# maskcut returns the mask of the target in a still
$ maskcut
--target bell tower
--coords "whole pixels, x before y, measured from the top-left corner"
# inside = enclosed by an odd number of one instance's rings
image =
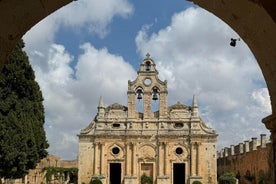
[[[166,118],[167,114],[167,81],[161,81],[158,77],[158,72],[156,69],[154,61],[150,58],[150,54],[147,54],[145,59],[141,62],[140,67],[137,73],[138,74],[137,78],[133,81],[128,81],[128,118],[131,119],[153,119],[153,118],[157,119],[161,119]],[[136,108],[137,103],[142,103],[143,107],[142,112],[138,112]],[[158,109],[152,113],[153,102],[159,105]]]

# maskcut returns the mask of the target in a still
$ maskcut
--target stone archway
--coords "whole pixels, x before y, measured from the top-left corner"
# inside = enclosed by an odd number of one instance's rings
[[[240,36],[247,44],[254,55],[261,69],[267,84],[271,99],[272,110],[272,114],[276,114],[276,87],[275,83],[276,79],[276,51],[275,53],[276,47],[276,2],[273,7],[273,0],[259,0],[261,1],[243,0],[220,1],[214,0],[192,0],[192,1],[221,19],[240,35]]]
[[[273,177],[275,182],[276,172],[276,81],[276,11],[276,3],[271,0],[261,0],[257,1],[251,0],[224,0],[220,1],[214,0],[191,0],[203,8],[212,13],[221,19],[237,32],[240,36],[247,44],[254,55],[261,69],[269,91],[272,109],[272,115],[266,117],[261,121],[265,124],[266,128],[270,130],[271,134],[271,139],[273,144],[272,148],[274,149],[271,154],[274,165]]]
[[[70,3],[75,0],[25,0],[21,1],[15,0],[0,0],[0,26],[1,24],[0,33],[0,70],[2,69],[5,59],[7,55],[13,48],[18,41],[22,38],[24,34],[36,24],[43,19],[55,11],[66,5]]]
[[[263,122],[270,131],[274,149],[276,149],[276,80],[276,12],[276,8],[274,0],[201,0],[190,0],[197,4],[201,7],[212,13],[221,19],[237,32],[247,44],[256,58],[267,84],[271,100],[272,112],[273,114],[263,119]],[[74,0],[26,0],[22,1],[14,0],[0,0],[0,23],[1,27],[0,32],[0,71],[3,66],[7,55],[23,35],[32,27],[41,20],[56,10],[72,2]],[[274,150],[273,152],[274,172],[274,176],[276,169],[276,150]]]

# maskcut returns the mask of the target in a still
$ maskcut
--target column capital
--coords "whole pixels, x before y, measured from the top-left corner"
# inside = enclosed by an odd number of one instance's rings
[[[272,114],[262,119],[262,123],[264,123],[267,129],[271,131],[272,132],[276,132],[276,115],[274,114]]]

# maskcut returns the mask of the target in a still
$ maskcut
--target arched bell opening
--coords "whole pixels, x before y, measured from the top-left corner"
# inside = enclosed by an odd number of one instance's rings
[[[159,112],[160,98],[160,92],[159,88],[155,86],[155,87],[152,88],[151,95],[151,112],[154,113],[154,114]]]
[[[151,72],[151,65],[150,61],[147,61],[145,64],[145,71],[149,72],[150,70]]]
[[[138,87],[135,91],[135,98],[136,96],[135,101],[135,107],[137,112],[143,113],[144,111],[144,106],[143,108],[144,100],[144,91],[142,87]]]

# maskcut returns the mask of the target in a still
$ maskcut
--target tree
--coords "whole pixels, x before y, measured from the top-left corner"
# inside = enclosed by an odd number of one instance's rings
[[[42,94],[38,84],[35,80],[34,72],[29,63],[27,55],[22,49],[24,46],[23,40],[20,40],[8,58],[0,75],[0,153],[0,177],[16,179],[14,178],[21,178],[27,174],[29,169],[33,169],[39,161],[47,155],[47,151],[46,150],[49,146],[46,140],[45,132],[43,127],[44,123],[44,111]]]

